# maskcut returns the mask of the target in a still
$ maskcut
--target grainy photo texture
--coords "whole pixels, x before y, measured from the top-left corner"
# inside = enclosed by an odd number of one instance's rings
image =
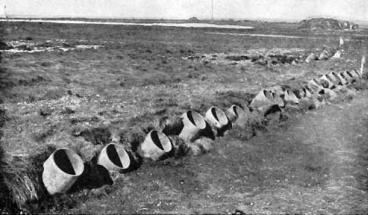
[[[237,214],[360,214],[368,212],[368,66],[366,62],[368,41],[368,0],[96,0],[0,0],[0,214]]]

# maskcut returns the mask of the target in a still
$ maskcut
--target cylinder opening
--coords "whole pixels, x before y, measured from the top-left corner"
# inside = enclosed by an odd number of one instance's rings
[[[108,157],[111,161],[111,162],[117,166],[122,168],[123,166],[122,162],[121,161],[120,157],[116,148],[115,145],[111,144],[112,145],[108,145],[106,149],[106,154],[107,152]]]
[[[232,108],[234,113],[237,118],[239,114],[238,112],[238,109],[239,107],[235,105],[233,105]]]
[[[360,76],[359,72],[355,69],[354,69],[350,72],[357,77],[361,77]]]
[[[79,157],[77,154],[70,150],[66,149],[59,149],[54,153],[53,158],[54,160],[56,165],[64,172],[70,175],[78,175],[82,174],[84,168],[83,166],[83,162]]]
[[[340,75],[340,76],[346,80],[347,80],[348,77],[346,76],[345,72],[341,72]]]
[[[187,114],[187,116],[190,122],[194,125],[200,129],[204,129],[206,126],[206,124],[202,116],[198,113],[194,111],[188,111]]]
[[[215,108],[213,108],[215,107],[211,108],[211,112],[214,117],[218,122],[219,120],[217,116],[217,113],[215,112],[217,112]]]
[[[308,87],[304,87],[303,89],[305,94],[305,96],[310,96],[311,94],[311,92],[309,88]]]
[[[332,72],[333,75],[339,79],[343,78],[341,75],[341,74],[334,72]]]
[[[228,120],[225,113],[220,109],[216,107],[212,107],[211,110],[211,112],[216,120],[219,122],[221,123],[219,124],[226,125],[228,122]]]
[[[307,94],[307,89],[306,88],[302,88],[303,96],[304,98]]]
[[[304,97],[304,92],[302,88],[301,90],[294,91],[296,92],[294,93],[297,98],[300,99]]]
[[[346,71],[346,72],[351,78],[355,78],[354,77],[351,73],[350,71]]]
[[[162,150],[164,150],[163,145],[162,147],[161,141],[158,135],[158,132],[156,131],[152,131],[150,135],[151,135],[151,138],[154,144]]]
[[[319,81],[315,78],[311,80],[315,83],[313,84],[320,85]]]
[[[170,139],[164,134],[160,132],[153,130],[155,131],[151,131],[150,135],[153,142],[157,147],[166,152],[172,151],[171,150],[172,148]]]
[[[319,80],[319,82],[323,88],[330,88],[331,87],[330,84],[326,79],[323,78]]]
[[[337,73],[333,72],[332,71],[332,75],[336,77],[338,82],[338,85],[343,85],[343,83],[342,80],[343,82],[341,75],[340,77]]]
[[[273,96],[271,92],[267,90],[263,90],[263,92],[266,98],[272,100],[273,98]]]

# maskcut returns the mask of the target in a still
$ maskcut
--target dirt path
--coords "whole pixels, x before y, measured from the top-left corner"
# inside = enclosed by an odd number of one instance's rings
[[[90,193],[88,200],[68,212],[77,213],[156,213],[231,213],[238,209],[248,213],[321,213],[326,214],[345,213],[363,213],[368,211],[367,179],[368,155],[368,92],[358,94],[353,100],[343,104],[331,105],[319,110],[293,116],[283,124],[247,141],[242,136],[240,132],[234,128],[229,135],[215,142],[215,149],[210,153],[196,157],[187,157],[182,160],[170,160],[154,164],[146,164],[136,171],[123,175],[108,191]]]

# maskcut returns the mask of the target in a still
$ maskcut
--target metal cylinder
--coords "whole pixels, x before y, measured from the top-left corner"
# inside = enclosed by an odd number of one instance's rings
[[[226,110],[226,114],[230,122],[233,123],[238,119],[241,111],[243,111],[241,107],[237,105],[232,105],[231,107]]]
[[[205,117],[209,123],[213,126],[218,129],[222,129],[224,127],[228,125],[229,121],[224,111],[223,112],[220,108],[213,106],[209,108],[205,115]]]
[[[42,175],[42,180],[49,194],[64,193],[68,191],[75,182],[79,176],[83,173],[84,169],[84,164],[81,158],[76,153],[69,149],[64,148],[55,150],[43,164],[44,169]]]
[[[164,154],[171,152],[172,148],[172,144],[170,140],[164,133],[155,130],[151,130],[147,135],[143,143],[140,144],[140,148],[139,151],[142,157],[151,159],[155,161],[160,159]]]
[[[107,170],[112,171],[118,171],[129,168],[131,163],[129,155],[122,145],[117,144],[113,143],[109,143],[111,144],[106,145],[101,151],[98,157],[97,164],[104,166]]]
[[[206,123],[203,116],[195,111],[189,111],[181,115],[184,126],[179,136],[180,137],[186,141],[194,141],[199,136],[200,132],[206,128]]]

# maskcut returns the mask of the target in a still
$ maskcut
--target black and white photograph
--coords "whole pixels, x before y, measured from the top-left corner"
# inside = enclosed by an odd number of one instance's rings
[[[368,0],[0,0],[0,215],[25,214],[219,214],[234,215],[257,214],[368,214],[368,62]]]

